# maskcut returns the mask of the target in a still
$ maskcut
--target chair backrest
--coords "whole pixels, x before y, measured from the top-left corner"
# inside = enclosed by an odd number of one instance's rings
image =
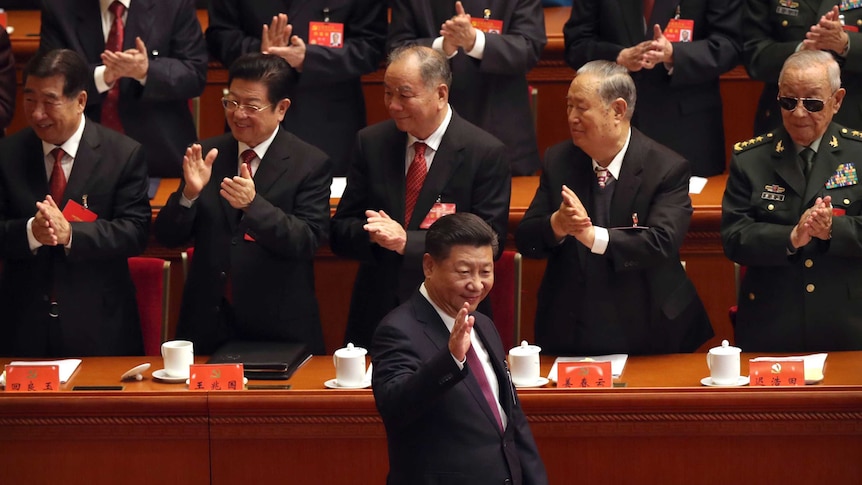
[[[194,252],[194,247],[190,247],[181,253],[182,266],[183,274],[183,281],[187,280]]]
[[[489,295],[494,321],[506,352],[518,343],[520,336],[521,268],[521,254],[515,251],[504,251],[500,259],[495,262],[495,276],[494,285]]]
[[[169,303],[170,262],[159,258],[145,257],[133,257],[128,259],[129,268],[133,282],[136,288],[136,296],[144,344],[144,351],[146,356],[155,356],[160,355],[161,343],[167,340],[167,326]]]
[[[734,262],[734,270],[735,292],[738,300],[740,292],[741,282],[745,275],[747,267]],[[735,329],[736,321],[736,315],[738,311],[738,303],[729,308],[729,317],[731,324],[732,328]]]

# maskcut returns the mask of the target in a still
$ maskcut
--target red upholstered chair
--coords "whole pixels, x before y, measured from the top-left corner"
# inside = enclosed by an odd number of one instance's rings
[[[194,247],[190,247],[181,253],[183,276],[184,282],[188,277],[191,263],[194,252]]]
[[[742,278],[744,278],[745,272],[747,267],[734,263],[734,268],[735,286],[737,297],[738,299],[741,285]],[[738,305],[734,305],[729,308],[729,318],[731,323],[731,327],[735,329],[736,320],[736,316],[738,309]]]
[[[515,251],[504,251],[499,260],[495,262],[495,278],[494,285],[489,295],[494,321],[506,352],[519,342],[520,334],[521,254]]]
[[[167,329],[170,271],[170,262],[159,258],[145,257],[133,257],[128,259],[129,268],[133,282],[136,288],[136,296],[144,343],[144,353],[148,356],[159,356],[161,343],[167,340]]]

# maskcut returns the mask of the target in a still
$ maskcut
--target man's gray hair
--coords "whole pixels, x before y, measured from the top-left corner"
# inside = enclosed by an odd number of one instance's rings
[[[587,63],[577,70],[577,75],[590,74],[599,78],[599,97],[607,107],[615,100],[619,98],[623,99],[627,104],[626,119],[631,120],[635,107],[637,97],[635,84],[628,72],[626,68],[610,61],[600,60],[595,60]]]
[[[819,50],[802,50],[793,54],[786,59],[781,70],[779,77],[778,83],[780,86],[786,70],[794,69],[803,70],[810,68],[825,65],[827,72],[827,77],[832,93],[836,91],[841,87],[840,68],[833,55],[828,52]]]
[[[428,47],[417,45],[408,45],[397,48],[390,53],[388,59],[388,65],[401,60],[412,55],[418,59],[420,66],[420,75],[423,82],[428,88],[433,88],[442,83],[451,88],[452,78],[451,68],[448,60],[440,53]]]

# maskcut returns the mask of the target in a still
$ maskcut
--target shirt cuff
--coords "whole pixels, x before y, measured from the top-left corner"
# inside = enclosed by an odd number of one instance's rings
[[[478,29],[474,29],[476,32],[476,38],[474,44],[473,49],[465,53],[469,56],[480,60],[483,58],[486,41],[484,32]]]
[[[107,67],[103,65],[95,66],[94,75],[94,81],[97,89],[99,93],[103,93],[111,89],[112,85],[107,84],[104,79],[104,73]]]
[[[594,227],[594,241],[591,250],[592,253],[601,255],[605,254],[609,241],[609,232],[606,228],[600,227]]]
[[[464,361],[460,361],[456,358],[450,352],[450,354],[455,362],[459,369],[459,370],[463,370],[464,367],[466,363],[466,355]]]
[[[194,203],[199,197],[200,196],[193,198],[195,199],[188,199],[182,192],[181,195],[180,200],[179,202],[181,206],[187,208],[191,208]]]
[[[26,228],[28,242],[30,250],[34,252],[43,245],[37,240],[33,234],[32,228],[32,224],[34,220],[34,217],[32,217],[27,221]]]
[[[458,48],[452,54],[447,56],[443,48],[443,37],[441,36],[436,38],[435,38],[432,44],[432,48],[437,51],[441,53],[449,59],[452,58],[458,54]]]

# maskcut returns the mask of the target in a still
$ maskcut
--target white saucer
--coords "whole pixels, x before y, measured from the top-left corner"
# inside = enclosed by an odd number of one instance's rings
[[[539,377],[537,381],[531,384],[527,385],[520,384],[516,384],[514,385],[518,388],[531,388],[540,387],[544,386],[550,382],[549,378],[543,377]]]
[[[363,381],[360,385],[356,386],[346,386],[337,384],[337,380],[334,378],[324,382],[324,386],[331,389],[362,389],[367,388],[371,386],[371,381]]]
[[[149,369],[151,365],[150,363],[143,363],[127,371],[121,376],[121,380],[134,379],[139,381],[143,379],[142,373]]]
[[[153,378],[163,382],[170,383],[185,383],[188,378],[186,377],[174,377],[170,376],[166,373],[165,369],[159,369],[152,373]]]
[[[700,381],[702,385],[706,386],[715,387],[734,387],[745,386],[749,384],[749,376],[739,376],[735,384],[714,384],[710,376],[704,378]]]

